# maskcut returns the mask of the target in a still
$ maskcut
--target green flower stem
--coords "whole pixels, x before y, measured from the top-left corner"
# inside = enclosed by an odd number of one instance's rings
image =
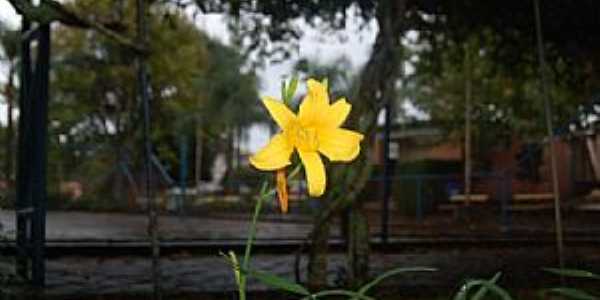
[[[250,227],[249,233],[247,238],[244,257],[242,263],[242,269],[247,271],[250,258],[251,250],[256,234],[256,227],[258,219],[262,206],[263,201],[270,195],[275,191],[273,189],[267,192],[267,185],[266,182],[261,190],[261,193],[255,206],[254,214],[252,220]],[[240,275],[239,290],[239,300],[245,300],[246,298],[245,287],[246,289],[246,281],[247,277],[245,273],[241,271]]]
[[[248,270],[252,246],[256,236],[256,229],[263,202],[269,197],[277,193],[275,188],[268,189],[268,184],[265,182],[262,187],[255,208],[246,243],[245,251],[242,263],[241,270]],[[246,295],[245,291],[246,289],[246,282],[247,276],[244,272],[240,272],[239,279],[239,284],[238,288],[240,300],[246,300]],[[302,165],[297,165],[288,176],[288,180],[294,177],[299,171]]]

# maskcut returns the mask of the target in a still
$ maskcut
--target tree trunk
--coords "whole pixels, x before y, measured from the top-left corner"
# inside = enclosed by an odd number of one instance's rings
[[[351,207],[349,227],[350,225],[348,246],[349,280],[349,285],[353,288],[358,287],[368,280],[369,268],[369,255],[370,249],[369,238],[370,240],[368,219],[360,201]]]
[[[328,252],[328,242],[330,234],[330,227],[329,223],[324,223],[313,231],[312,242],[309,254],[308,275],[308,285],[311,290],[315,291],[319,291],[327,288],[327,276],[328,258],[327,254]]]
[[[353,112],[347,122],[350,128],[356,128],[366,136],[364,143],[371,143],[377,126],[376,122],[378,113],[387,99],[394,96],[395,83],[398,78],[402,59],[400,37],[404,32],[405,0],[396,1],[380,1],[377,8],[376,17],[380,28],[370,57],[361,74],[360,86],[357,93],[350,99],[353,103]],[[369,152],[370,145],[363,145],[363,152],[358,161],[346,167],[338,166],[328,174],[329,190],[322,201],[324,207],[319,212],[314,221],[314,228],[310,237],[312,247],[310,253],[308,281],[312,287],[326,286],[327,254],[325,227],[328,234],[329,227],[332,217],[337,215],[347,207],[357,200],[358,195],[370,177],[371,165]],[[359,224],[350,224],[356,231],[350,234],[354,236],[353,245],[353,254],[348,261],[352,264],[350,272],[363,272],[350,274],[350,278],[363,279],[368,275],[363,271],[368,269],[369,261],[369,238],[358,238],[368,231],[368,223],[360,218],[354,218]],[[361,205],[357,205],[354,216],[364,216]]]

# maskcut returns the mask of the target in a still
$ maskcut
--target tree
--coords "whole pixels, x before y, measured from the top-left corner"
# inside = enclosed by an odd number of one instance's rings
[[[246,60],[236,48],[226,46],[215,40],[207,40],[206,45],[211,59],[208,63],[206,71],[195,79],[195,85],[207,95],[206,99],[197,109],[197,143],[201,145],[205,137],[212,139],[212,143],[220,149],[224,149],[227,157],[227,168],[229,175],[231,175],[234,157],[233,141],[241,135],[243,129],[254,123],[264,121],[266,116],[257,104],[259,98],[257,90],[259,82],[257,77],[253,70],[246,67]],[[197,159],[201,159],[202,155],[198,155]]]
[[[91,184],[97,188],[116,188],[112,194],[117,196],[123,193],[118,190],[123,184],[108,184],[114,180],[118,182],[124,180],[120,166],[129,165],[139,170],[140,162],[138,158],[140,134],[140,105],[136,97],[136,84],[133,67],[130,63],[130,51],[122,49],[114,40],[92,32],[76,31],[60,26],[54,36],[54,66],[52,108],[50,114],[53,136],[60,137],[61,141],[54,139],[52,144],[55,155],[61,154],[61,159],[50,161],[65,165],[54,166],[72,174],[78,174],[89,179]],[[149,46],[155,54],[150,57],[149,64],[153,71],[152,80],[154,122],[161,124],[152,131],[153,138],[158,142],[155,151],[165,160],[176,160],[177,156],[167,142],[178,129],[176,122],[170,122],[181,114],[197,108],[206,96],[193,80],[207,68],[208,52],[204,43],[207,39],[185,16],[173,15],[167,24],[160,18],[151,19],[151,42]],[[114,11],[108,2],[80,1],[76,3],[81,10],[96,14],[98,19],[111,17],[128,28],[133,28],[131,14],[125,13],[133,7],[121,7],[122,12]]]
[[[19,40],[19,33],[15,30],[10,29],[6,24],[0,24],[0,42],[3,52],[0,58],[5,61],[8,66],[7,81],[4,86],[3,93],[7,106],[7,114],[6,118],[7,122],[5,151],[6,153],[5,157],[6,161],[4,172],[5,179],[9,182],[11,182],[13,177],[14,149],[14,122],[13,113],[16,96],[16,85],[15,78],[17,74]]]
[[[123,182],[122,165],[129,165],[138,170],[141,163],[138,158],[140,135],[140,105],[136,97],[136,85],[133,67],[130,63],[131,51],[123,48],[114,40],[94,32],[76,31],[60,26],[54,40],[54,52],[53,101],[51,115],[53,133],[63,141],[53,140],[54,156],[60,147],[61,157],[50,161],[65,165],[56,166],[64,173],[77,174],[90,179],[94,186],[112,189],[115,196],[121,195],[120,187],[124,184],[111,184],[114,180]],[[228,47],[207,37],[183,13],[165,11],[157,9],[150,20],[150,57],[153,121],[156,125],[152,132],[156,155],[168,166],[178,166],[180,141],[201,133],[197,144],[225,150],[235,131],[261,119],[264,115],[258,110],[257,80],[253,70],[244,70],[245,60],[234,48]],[[133,29],[132,5],[113,6],[111,1],[79,1],[73,5],[79,11],[109,23],[120,24],[124,33]],[[203,155],[197,155],[199,161]]]
[[[451,136],[464,126],[465,83],[468,79],[471,85],[473,104],[470,115],[474,123],[472,129],[479,152],[499,144],[498,139],[509,145],[515,135],[525,140],[538,139],[544,134],[544,124],[540,119],[531,117],[543,115],[543,103],[538,86],[539,78],[534,53],[529,53],[528,63],[522,63],[509,69],[501,67],[490,55],[496,51],[497,41],[490,31],[480,36],[473,37],[462,44],[450,43],[433,61],[419,50],[424,47],[415,46],[413,65],[415,69],[414,73],[408,77],[407,93],[417,107],[429,115],[432,121],[445,127]],[[549,90],[556,111],[555,120],[563,127],[574,114],[576,109],[573,99],[577,99],[577,91],[572,90],[566,82],[558,80]],[[465,70],[464,58],[466,49],[471,53],[470,71]],[[554,69],[561,70],[566,67],[561,59],[553,64]],[[466,79],[469,72],[473,75]]]

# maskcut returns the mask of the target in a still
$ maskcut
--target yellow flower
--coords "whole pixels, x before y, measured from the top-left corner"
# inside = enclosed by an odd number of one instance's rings
[[[339,161],[346,162],[351,161],[357,157],[360,151],[360,142],[364,136],[357,132],[341,128],[340,127],[346,119],[351,109],[351,105],[343,98],[330,105],[327,87],[323,84],[310,78],[307,82],[308,91],[301,104],[297,115],[292,112],[285,104],[271,97],[263,97],[263,103],[275,121],[281,129],[280,133],[276,134],[266,146],[250,158],[250,162],[256,169],[271,171],[281,170],[291,164],[290,159],[293,152],[297,151],[304,166],[308,187],[309,194],[314,197],[323,195],[326,185],[325,167],[319,154],[325,155],[330,161]],[[279,180],[283,173],[278,174],[278,185],[284,186]],[[284,206],[287,210],[287,202]]]

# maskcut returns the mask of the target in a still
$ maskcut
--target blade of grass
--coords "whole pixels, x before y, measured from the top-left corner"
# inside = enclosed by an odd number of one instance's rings
[[[471,280],[464,284],[454,298],[454,300],[467,300],[468,293],[472,289],[479,286],[483,286],[487,288],[491,292],[497,296],[504,300],[512,300],[512,298],[507,291],[495,284],[490,282],[489,280]]]
[[[311,294],[305,287],[280,276],[267,272],[262,272],[249,270],[245,271],[242,270],[242,272],[248,275],[257,279],[267,285],[276,289],[287,291],[291,293],[300,295],[304,296],[308,296]]]
[[[551,294],[557,294],[566,297],[570,299],[581,300],[596,300],[600,299],[600,298],[578,289],[573,288],[561,287],[556,287],[558,288],[553,288],[547,289],[542,291],[542,295]]]
[[[474,296],[473,296],[472,300],[480,300],[484,298],[488,292],[488,291],[487,287],[483,286],[480,287],[480,288]],[[495,274],[492,279],[488,280],[495,285],[501,276],[501,272],[499,272]]]
[[[400,274],[411,272],[432,272],[437,271],[437,269],[425,267],[414,267],[404,268],[400,268],[392,269],[380,275],[371,281],[364,285],[359,289],[358,294],[362,295],[366,295],[367,292],[382,281],[390,277]]]
[[[598,275],[588,271],[575,269],[570,269],[550,268],[543,268],[544,271],[557,275],[566,276],[564,277],[583,278],[600,280],[600,275]]]

